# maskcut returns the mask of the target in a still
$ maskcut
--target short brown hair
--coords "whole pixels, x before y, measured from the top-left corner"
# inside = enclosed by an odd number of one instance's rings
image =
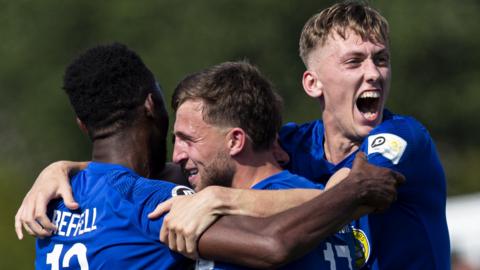
[[[319,45],[324,45],[329,35],[334,31],[343,38],[346,39],[346,30],[352,30],[363,39],[376,43],[380,43],[388,45],[389,41],[389,29],[387,20],[377,11],[363,2],[359,2],[347,1],[349,2],[338,3],[312,16],[306,23],[303,28],[300,39],[299,46],[300,55],[305,65],[307,65],[308,55]]]
[[[189,100],[201,100],[204,105],[202,112],[204,121],[217,126],[241,127],[251,139],[254,151],[271,149],[282,122],[281,112],[282,108],[282,99],[275,91],[271,83],[260,72],[256,67],[244,61],[238,62],[226,62],[190,75],[180,82],[173,93],[172,102],[172,107],[176,113],[180,105]]]

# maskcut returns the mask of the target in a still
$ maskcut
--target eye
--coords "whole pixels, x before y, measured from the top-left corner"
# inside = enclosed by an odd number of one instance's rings
[[[381,54],[381,55],[376,56],[374,60],[376,65],[379,66],[384,67],[389,65],[389,56],[385,54]]]
[[[362,58],[354,57],[355,58],[350,58],[345,61],[346,66],[352,68],[360,66],[363,60]]]
[[[174,145],[181,146],[190,146],[195,142],[192,137],[189,136],[180,132],[176,133],[172,136],[173,137],[172,140],[174,144]]]

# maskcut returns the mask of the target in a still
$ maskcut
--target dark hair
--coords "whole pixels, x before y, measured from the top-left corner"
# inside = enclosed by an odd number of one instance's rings
[[[81,54],[66,68],[63,88],[66,92],[77,116],[86,126],[92,139],[107,136],[131,124],[134,120],[139,106],[143,104],[148,94],[158,87],[152,73],[145,65],[136,53],[124,45],[117,43],[102,45],[91,48]]]
[[[256,67],[244,61],[238,62],[226,62],[188,76],[179,83],[174,92],[172,99],[172,107],[176,111],[181,104],[188,100],[202,100],[204,108],[202,112],[204,121],[217,126],[238,127],[242,128],[251,139],[254,150],[267,150],[272,146],[282,122],[281,112],[282,108],[282,101],[280,97],[274,90],[272,85],[260,72]]]

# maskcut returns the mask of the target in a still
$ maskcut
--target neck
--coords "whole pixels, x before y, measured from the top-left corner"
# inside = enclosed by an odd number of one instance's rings
[[[106,163],[118,164],[131,169],[143,177],[156,177],[163,168],[163,164],[158,164],[151,154],[154,150],[150,142],[151,133],[147,129],[136,126],[131,127],[104,138],[93,140],[92,160],[95,161]]]
[[[361,143],[357,140],[353,140],[344,135],[345,132],[338,127],[337,123],[334,119],[330,119],[328,116],[324,115],[323,119],[324,125],[324,147],[326,159],[333,164],[337,164],[346,158],[350,154],[358,149]]]
[[[232,184],[232,188],[237,188],[248,189],[259,182],[273,175],[282,171],[282,169],[275,159],[272,151],[268,151],[256,152],[250,151],[250,153],[241,153],[236,159],[236,170],[237,168]]]

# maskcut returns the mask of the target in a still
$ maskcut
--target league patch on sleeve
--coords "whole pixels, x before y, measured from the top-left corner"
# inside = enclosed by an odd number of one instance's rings
[[[172,190],[172,197],[186,195],[191,195],[195,193],[194,190],[191,189],[185,186],[182,186],[181,185],[174,187]]]
[[[368,155],[374,153],[379,153],[386,158],[392,161],[393,164],[398,164],[406,148],[407,144],[405,140],[398,136],[393,134],[387,133],[380,133],[382,134],[373,135],[368,137]]]

